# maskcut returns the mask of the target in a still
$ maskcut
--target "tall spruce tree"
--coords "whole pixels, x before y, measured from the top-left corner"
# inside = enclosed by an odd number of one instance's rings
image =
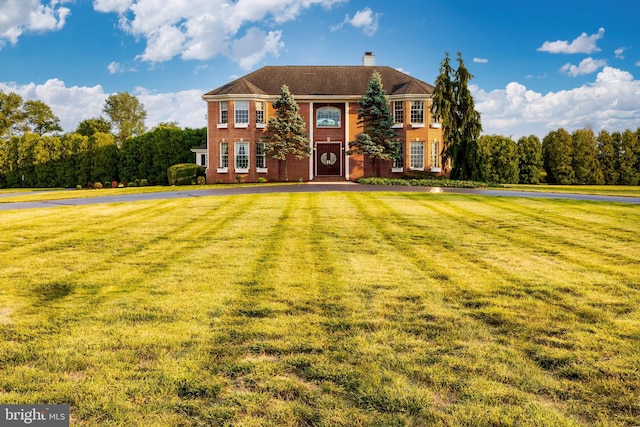
[[[299,113],[299,107],[295,101],[287,85],[282,85],[279,98],[272,104],[275,111],[275,117],[270,118],[266,129],[264,141],[266,154],[271,158],[277,159],[284,168],[284,180],[288,182],[288,173],[287,158],[292,155],[299,159],[310,156],[309,138],[306,133],[306,128],[304,120]]]
[[[367,90],[359,101],[358,122],[363,128],[363,132],[357,135],[356,140],[349,142],[349,149],[346,154],[362,154],[369,158],[374,176],[379,174],[379,165],[378,160],[391,160],[398,153],[393,140],[396,134],[392,127],[394,123],[386,93],[383,87],[381,75],[376,70],[370,78]]]
[[[446,148],[445,157],[452,160],[452,169],[450,175],[452,179],[484,180],[483,169],[482,150],[479,146],[478,139],[482,128],[480,114],[476,111],[473,98],[468,88],[468,83],[473,77],[466,68],[460,52],[458,52],[458,68],[454,71],[450,64],[449,54],[445,51],[445,57],[441,64],[433,95],[432,113],[443,125]]]

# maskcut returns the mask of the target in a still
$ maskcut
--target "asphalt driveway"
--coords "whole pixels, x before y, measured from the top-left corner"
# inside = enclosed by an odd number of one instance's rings
[[[71,199],[29,202],[0,203],[0,211],[37,208],[47,208],[63,206],[79,206],[109,203],[116,203],[196,197],[221,196],[248,194],[262,194],[287,192],[291,193],[333,191],[384,192],[444,193],[466,194],[502,197],[524,197],[531,198],[581,200],[601,202],[640,204],[640,198],[630,197],[608,196],[580,194],[550,193],[481,189],[469,189],[438,187],[413,187],[395,186],[363,185],[345,181],[346,182],[316,183],[309,183],[297,185],[284,185],[237,187],[182,191],[169,191],[163,192]]]

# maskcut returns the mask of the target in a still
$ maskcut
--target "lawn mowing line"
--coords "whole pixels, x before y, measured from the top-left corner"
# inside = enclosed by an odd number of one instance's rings
[[[549,229],[542,231],[531,229],[525,230],[519,226],[517,231],[510,230],[509,234],[498,232],[494,226],[492,217],[488,215],[483,215],[453,204],[447,201],[443,203],[447,205],[452,209],[445,211],[449,215],[456,215],[457,221],[464,223],[471,228],[481,229],[488,235],[492,235],[498,239],[517,245],[526,252],[532,249],[531,236],[536,235],[536,240],[540,243],[533,248],[541,248],[545,254],[553,254],[554,259],[561,259],[567,263],[612,277],[623,277],[630,281],[638,280],[635,276],[631,276],[615,267],[621,263],[627,265],[640,264],[640,260],[634,257],[622,255],[618,252],[612,253],[603,251],[601,245],[597,250],[583,244],[568,240],[562,235],[552,235]],[[574,256],[557,251],[557,246],[579,249],[592,255],[584,257]],[[483,198],[473,197],[477,201],[492,207],[509,211],[515,211],[492,201],[488,201]],[[421,203],[434,211],[444,215],[445,210],[430,204]],[[482,217],[487,225],[472,222],[469,218],[478,218]],[[605,258],[605,262],[598,263],[589,260]],[[565,224],[560,223],[559,226],[573,231],[574,230]],[[539,220],[543,219],[533,215],[527,216]],[[594,231],[590,229],[581,231],[583,233]],[[410,194],[406,196],[415,200]],[[572,235],[579,235],[575,231]]]

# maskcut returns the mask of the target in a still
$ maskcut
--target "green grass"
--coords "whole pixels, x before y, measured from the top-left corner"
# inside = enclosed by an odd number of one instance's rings
[[[538,185],[512,184],[506,184],[501,187],[511,190],[516,190],[532,192],[550,192],[559,193],[582,194],[600,195],[605,196],[640,197],[640,186],[592,185],[548,185],[544,184]]]
[[[640,311],[640,211],[636,206],[593,202],[385,192],[381,193],[294,193],[217,197],[0,212],[0,403],[70,403],[73,425],[240,425],[345,425],[509,425],[559,426],[640,424]]]

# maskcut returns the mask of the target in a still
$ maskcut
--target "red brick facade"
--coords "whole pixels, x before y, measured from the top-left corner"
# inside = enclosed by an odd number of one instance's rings
[[[287,174],[290,181],[307,181],[323,178],[351,180],[374,175],[369,160],[360,155],[346,156],[348,145],[363,129],[357,124],[358,102],[364,93],[370,77],[374,70],[381,73],[393,115],[403,120],[393,127],[403,148],[402,161],[395,165],[389,161],[380,163],[375,175],[385,177],[398,176],[410,171],[430,172],[435,175],[446,173],[441,156],[443,148],[442,130],[439,124],[433,124],[430,113],[432,86],[388,67],[363,66],[359,67],[266,67],[204,95],[208,108],[208,160],[207,179],[208,183],[255,182],[262,178],[272,182],[285,180],[284,163],[261,155],[259,144],[269,118],[273,116],[272,104],[279,95],[280,87],[286,83],[297,102],[304,120],[312,154],[309,158],[297,159],[293,157],[287,160]],[[226,107],[226,117],[221,112],[221,107]],[[236,124],[236,114],[241,122]]]

